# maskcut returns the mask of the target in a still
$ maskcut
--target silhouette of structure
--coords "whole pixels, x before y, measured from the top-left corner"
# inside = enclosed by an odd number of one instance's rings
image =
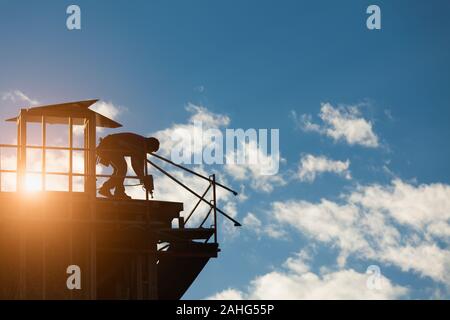
[[[215,175],[206,177],[155,154],[153,156],[208,182],[207,190],[201,196],[177,179],[153,161],[147,159],[146,174],[150,164],[198,198],[189,215],[182,217],[183,203],[151,200],[147,191],[144,200],[118,200],[97,197],[97,180],[110,176],[96,173],[96,131],[97,127],[118,128],[120,124],[88,108],[98,100],[90,100],[23,109],[17,117],[6,120],[17,123],[17,145],[0,144],[0,298],[5,299],[180,299],[210,259],[217,257],[219,250],[217,235],[217,217],[219,213],[233,221],[237,227],[241,225],[216,206],[216,186],[238,194],[232,190],[216,182]],[[48,145],[47,127],[55,124],[68,126],[68,147]],[[68,160],[67,169],[59,172],[47,170],[47,154],[53,152],[64,152]],[[79,266],[81,271],[81,288],[70,290],[66,283],[69,276],[67,268],[72,265]],[[1,149],[16,150],[17,168],[2,169]],[[27,126],[33,123],[40,125],[42,137],[40,146],[27,143]],[[191,227],[187,224],[201,203],[206,203],[209,209],[197,227]],[[40,192],[27,193],[27,180],[30,175],[39,176]],[[54,191],[48,180],[58,175],[68,186],[65,190]],[[6,174],[13,178],[15,185],[11,190],[3,190]],[[74,153],[82,156],[82,170],[74,170]],[[27,159],[27,153],[39,152],[40,163],[36,164],[37,159]],[[81,137],[83,142],[81,146],[75,145],[75,137]],[[83,130],[75,131],[76,126],[82,126]],[[137,179],[134,175],[126,179]],[[212,193],[212,200],[206,199]],[[211,227],[203,226],[211,222]]]

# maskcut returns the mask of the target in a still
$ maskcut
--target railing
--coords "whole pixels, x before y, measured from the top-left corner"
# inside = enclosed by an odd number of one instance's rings
[[[25,169],[24,175],[30,174],[33,175],[42,175],[42,184],[41,191],[46,191],[45,180],[45,175],[56,176],[69,176],[68,191],[70,192],[73,188],[72,177],[85,177],[85,178],[95,176],[86,173],[73,172],[73,151],[79,151],[88,152],[91,150],[87,148],[51,146],[42,146],[26,145],[25,149],[43,150],[42,159],[41,157],[42,166],[40,171]],[[45,150],[69,151],[68,164],[68,171],[65,172],[61,171],[48,171],[46,168],[46,159]],[[16,165],[16,169],[2,169],[2,148],[16,149],[20,148],[20,145],[6,144],[0,144],[0,193],[2,190],[2,173],[9,173],[18,174],[18,165]],[[113,175],[101,174],[95,174],[96,178],[109,178]],[[127,175],[122,178],[139,180],[139,177],[134,175]],[[16,152],[15,162],[18,158],[17,152]],[[86,170],[86,164],[84,164],[84,170]],[[85,160],[86,155],[82,158]],[[16,189],[17,191],[17,184]]]
[[[221,187],[236,196],[238,193],[230,188],[217,182],[215,174],[207,177],[192,170],[154,153],[150,153],[150,155],[183,170],[197,177],[209,182],[209,185],[202,195],[200,195],[167,171],[152,161],[146,158],[147,163],[151,165],[196,197],[198,201],[184,222],[180,227],[183,227],[189,220],[197,209],[201,202],[208,204],[209,210],[199,227],[202,227],[209,217],[212,210],[213,214],[214,238],[214,243],[217,243],[217,227],[218,223],[217,218],[217,212],[221,214],[234,223],[234,226],[241,226],[241,224],[236,220],[219,208],[217,206],[217,200],[216,187]],[[123,147],[135,152],[140,152],[135,147],[127,144],[122,144]],[[205,198],[208,192],[212,188],[213,196],[211,201],[207,201]],[[207,242],[210,239],[206,239]]]
[[[9,144],[0,144],[0,193],[2,190],[2,173],[12,173],[16,174],[16,191],[18,187],[18,180],[21,178],[25,178],[27,174],[36,175],[41,175],[41,190],[46,191],[45,177],[48,175],[52,176],[69,176],[68,189],[69,192],[73,190],[73,177],[88,177],[87,173],[81,173],[73,172],[73,152],[76,151],[89,152],[89,148],[68,147],[52,146],[42,145],[44,146],[27,145],[25,146]],[[27,170],[26,167],[27,163],[21,163],[25,168],[24,172],[22,172],[23,177],[20,177],[19,170],[19,152],[16,152],[16,158],[17,163],[15,171],[11,169],[7,170],[2,168],[1,149],[6,148],[19,150],[20,148],[24,148],[26,150],[42,150],[41,163],[41,171],[33,170]],[[68,162],[68,171],[66,172],[47,171],[46,166],[46,150],[69,151]],[[86,161],[86,155],[83,155],[84,161]],[[86,162],[84,165],[84,171],[86,168]]]
[[[209,181],[209,185],[202,195],[200,195],[196,192],[177,179],[172,175],[153,162],[147,159],[147,162],[167,176],[179,185],[185,189],[198,198],[197,202],[189,214],[186,218],[182,227],[187,223],[199,206],[201,202],[208,204],[209,210],[199,226],[201,228],[207,220],[213,211],[214,243],[217,243],[217,233],[218,227],[217,212],[218,212],[233,222],[235,226],[241,226],[241,224],[236,220],[219,208],[217,206],[217,200],[216,187],[218,186],[223,188],[226,190],[231,192],[235,195],[237,195],[237,192],[217,182],[216,181],[216,175],[214,174],[208,177],[206,177],[194,171],[177,164],[176,164],[169,160],[153,153],[150,155],[157,157],[157,158],[169,163],[194,175],[205,180]],[[208,202],[205,198],[207,194],[212,187],[212,200]],[[206,239],[206,243],[207,241],[210,239]]]

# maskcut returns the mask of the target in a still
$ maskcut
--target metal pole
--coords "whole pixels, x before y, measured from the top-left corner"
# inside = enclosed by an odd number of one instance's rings
[[[193,194],[198,198],[204,202],[211,206],[211,204],[194,191],[182,183],[166,171],[148,159],[145,160],[171,179]],[[211,184],[211,179],[201,175],[189,169],[183,167],[177,164],[176,164],[169,160],[154,154],[150,153],[152,155],[167,162],[172,164],[177,167],[187,171],[210,182]],[[235,226],[241,226],[241,224],[230,216],[220,209],[216,207],[216,210],[226,217],[230,220],[233,221]],[[126,143],[121,144],[127,147],[132,150],[136,151],[136,148]],[[223,185],[217,184],[218,185],[232,192],[236,195],[238,193]]]
[[[144,173],[145,177],[149,176],[148,175],[148,164],[145,160],[146,160],[146,156],[144,156]],[[149,190],[146,189],[144,185],[146,195],[146,199],[148,202],[149,198]],[[148,209],[148,206],[147,207]],[[148,215],[148,212],[147,213]]]
[[[149,154],[159,159],[169,163],[192,174],[205,180],[207,180],[209,181],[210,179],[194,171],[175,163],[172,161],[154,153],[151,153]],[[226,190],[231,192],[236,196],[238,193],[230,188],[226,186],[219,183],[216,183],[216,185],[225,189]]]
[[[213,193],[213,200],[214,208],[213,206],[214,222],[214,227],[215,231],[214,234],[214,241],[217,245],[217,234],[218,230],[217,221],[217,212],[216,193],[216,187],[215,178],[215,174],[212,175]]]
[[[185,224],[188,222],[190,218],[193,214],[201,202],[201,200],[200,198],[194,207],[191,211],[190,213],[184,221],[184,225]],[[204,198],[209,190],[211,186],[211,182],[208,187],[205,191],[201,197],[202,198]]]

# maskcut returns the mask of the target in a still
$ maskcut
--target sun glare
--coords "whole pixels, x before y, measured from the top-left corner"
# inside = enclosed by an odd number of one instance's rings
[[[41,177],[42,176],[26,174],[25,185],[25,190],[28,192],[32,192],[41,191],[42,189],[42,182]]]
[[[34,167],[27,167],[27,169],[32,170],[39,173],[26,173],[24,181],[24,191],[28,193],[34,193],[42,191],[69,191],[69,153],[52,153],[48,152],[45,159],[47,164],[46,167],[46,172],[62,172],[62,175],[49,174],[45,174],[45,189],[43,189],[42,180],[42,174],[39,170],[42,156],[38,154],[28,152],[27,155],[30,159],[28,162],[32,164],[39,163]],[[0,191],[17,191],[16,180],[16,174],[2,172],[0,176],[1,181],[0,186]],[[77,175],[85,174],[85,161],[83,152],[73,152],[73,167],[72,172]],[[72,177],[72,190],[76,192],[84,192],[84,177],[78,176]],[[14,166],[17,161],[15,155],[8,158],[4,157],[1,164],[10,163],[15,164],[5,167],[9,170],[15,170]],[[102,174],[102,168],[98,167],[97,172]]]

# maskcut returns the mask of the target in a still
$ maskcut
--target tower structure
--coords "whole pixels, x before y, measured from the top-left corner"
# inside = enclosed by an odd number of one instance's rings
[[[221,214],[240,224],[216,206],[216,186],[222,187],[236,194],[231,189],[216,182],[215,175],[205,177],[159,156],[155,157],[207,181],[209,185],[203,195],[198,194],[154,162],[148,160],[147,166],[152,165],[198,198],[189,215],[182,215],[184,203],[150,200],[147,192],[143,200],[122,200],[101,198],[97,197],[97,180],[109,176],[96,173],[96,131],[98,127],[119,128],[120,124],[90,109],[97,99],[22,109],[17,117],[6,120],[17,124],[17,144],[0,144],[0,298],[7,299],[180,299],[210,259],[216,257],[220,251],[217,236],[217,214]],[[49,141],[48,127],[53,125],[64,126],[67,133],[67,145],[52,145]],[[16,155],[16,168],[2,168],[1,150],[8,150]],[[188,222],[202,202],[208,206],[207,215],[195,220],[202,222],[193,228]],[[61,170],[48,170],[49,156],[56,152],[64,155],[58,159],[65,162]],[[30,143],[29,125],[40,126],[40,143]],[[29,180],[38,185],[37,192],[28,192]],[[80,274],[79,288],[71,275]],[[57,191],[51,182],[59,178]],[[134,175],[126,179],[137,179]]]

